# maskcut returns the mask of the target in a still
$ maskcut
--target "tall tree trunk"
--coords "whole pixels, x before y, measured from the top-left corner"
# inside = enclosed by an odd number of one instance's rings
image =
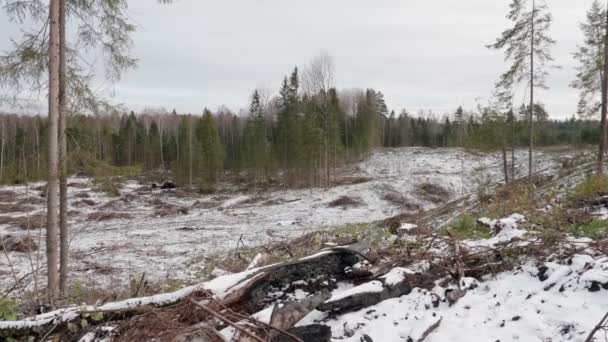
[[[506,146],[505,148],[503,145],[502,150],[503,167],[505,182],[505,184],[509,184],[509,175],[508,166],[507,153]]]
[[[4,120],[0,120],[0,183],[3,179],[4,165],[4,160],[5,140],[5,133]]]
[[[531,61],[530,70],[530,102],[529,125],[529,180],[528,178],[529,186],[529,195],[533,197],[533,134],[534,136],[533,127],[534,105],[534,78],[535,80],[534,71],[534,49],[535,21],[535,1],[533,0],[531,22],[531,40],[530,63]]]
[[[60,11],[59,0],[50,0],[49,49],[49,86],[48,143],[47,210],[46,236],[47,272],[47,293],[49,302],[52,304],[57,296],[58,274],[58,248],[57,244],[58,208],[58,126],[59,104],[59,80],[60,68],[59,64],[60,44]]]
[[[511,177],[513,181],[516,179],[515,168],[516,161],[515,154],[515,117],[513,113],[511,115]]]
[[[608,100],[608,9],[606,12],[606,32],[604,38],[603,65],[603,73],[601,89],[602,91],[601,120],[600,137],[598,158],[597,171],[598,174],[603,174],[603,165],[605,156],[607,140],[607,126]]]
[[[67,164],[67,150],[66,127],[67,115],[66,110],[67,106],[66,81],[66,4],[66,0],[59,0],[60,4],[60,48],[59,61],[60,65],[59,70],[59,117],[58,115],[59,127],[58,139],[59,147],[59,190],[60,194],[59,199],[60,203],[59,218],[60,244],[60,266],[59,289],[62,296],[66,294],[68,271],[69,245],[67,219],[68,221],[68,196],[67,175],[68,171]]]
[[[40,155],[41,155],[40,151],[40,147],[38,123],[37,122],[34,126],[35,134],[35,140],[36,160],[36,174],[39,178],[41,174],[40,169]]]
[[[163,142],[163,132],[162,121],[162,117],[159,116],[159,122],[158,126],[160,142],[160,153],[162,169],[165,170],[166,170],[165,161],[164,161]]]
[[[189,152],[189,189],[192,190],[193,188],[193,150],[192,152],[193,145],[192,138],[193,140],[192,134],[193,136],[192,129],[192,125],[191,118],[188,118],[188,126]]]

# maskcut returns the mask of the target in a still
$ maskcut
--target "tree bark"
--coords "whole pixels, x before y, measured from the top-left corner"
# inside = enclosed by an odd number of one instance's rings
[[[67,150],[66,127],[67,116],[66,111],[67,98],[66,89],[66,67],[67,63],[66,58],[66,0],[59,0],[60,4],[60,41],[59,64],[59,111],[58,115],[59,127],[58,139],[59,149],[59,221],[60,243],[60,261],[59,290],[62,296],[65,294],[67,286],[69,247],[68,231],[67,222],[68,216],[67,212],[68,208],[68,196],[67,175],[68,171],[67,164]]]
[[[601,116],[601,121],[599,149],[598,156],[597,173],[602,176],[603,172],[603,165],[605,156],[607,141],[607,124],[606,120],[608,111],[608,11],[606,11],[606,31],[604,39],[603,64],[603,73],[601,89],[602,91]]]
[[[533,0],[531,22],[531,40],[530,63],[531,61],[530,70],[530,102],[529,125],[529,174],[528,172],[529,178],[528,180],[529,184],[529,195],[533,197],[533,147],[533,134],[534,136],[533,127],[534,105],[534,78],[535,80],[534,71],[534,51],[535,43],[534,45],[535,25],[534,21],[535,19],[535,1]]]
[[[59,25],[60,15],[59,0],[50,0],[49,47],[49,86],[48,143],[47,208],[46,239],[47,268],[47,295],[49,301],[52,305],[57,295],[58,265],[57,231],[58,221],[58,125],[59,103],[59,80],[60,68],[59,64],[60,38]]]
[[[507,152],[505,147],[503,145],[502,150],[503,167],[505,182],[505,184],[509,184],[509,172],[508,167]]]
[[[4,159],[5,139],[5,132],[4,121],[0,119],[0,183],[3,179],[4,163]]]

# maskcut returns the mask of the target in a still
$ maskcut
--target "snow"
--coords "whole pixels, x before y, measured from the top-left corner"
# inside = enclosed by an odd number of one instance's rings
[[[545,289],[549,279],[543,282],[531,271],[538,266],[531,262],[516,270],[500,273],[493,277],[486,277],[481,283],[474,279],[464,279],[467,294],[452,306],[442,300],[438,307],[433,307],[432,293],[439,294],[441,298],[446,289],[437,287],[432,291],[416,288],[409,295],[387,300],[371,307],[332,318],[321,312],[314,311],[297,325],[303,325],[324,322],[332,328],[333,340],[360,342],[365,334],[377,341],[389,342],[405,341],[409,338],[415,341],[434,323],[441,319],[440,326],[424,340],[430,342],[451,341],[455,342],[500,341],[568,341],[583,342],[590,331],[605,312],[608,302],[608,297],[605,292],[590,292],[585,281],[608,281],[601,268],[608,268],[608,261],[604,258],[594,259],[588,255],[576,255],[572,265],[559,264],[549,265],[557,269],[553,273],[558,286]],[[338,297],[349,291],[335,290],[333,295]],[[585,270],[586,265],[597,271]]]
[[[501,180],[500,157],[489,154],[471,154],[458,149],[399,148],[376,151],[368,160],[339,171],[342,176],[372,178],[366,183],[343,185],[328,189],[281,190],[267,193],[224,193],[213,195],[194,195],[183,197],[171,190],[138,191],[140,187],[150,185],[131,181],[126,182],[121,190],[122,199],[109,197],[93,190],[93,182],[87,178],[70,178],[69,182],[76,185],[69,188],[69,210],[78,212],[70,215],[71,249],[70,274],[72,282],[78,280],[83,287],[126,288],[132,279],[138,280],[145,271],[147,281],[163,283],[179,281],[185,284],[196,284],[209,272],[207,258],[216,254],[234,250],[240,235],[246,247],[266,244],[278,240],[298,237],[308,232],[321,231],[348,224],[365,223],[384,219],[403,212],[402,206],[383,199],[386,192],[398,193],[425,210],[438,206],[418,194],[417,187],[423,183],[433,183],[446,189],[450,194],[446,200],[456,199],[467,192],[472,192],[482,183]],[[10,225],[0,225],[0,235],[26,236],[30,234],[44,252],[45,235],[43,230],[25,231]],[[189,213],[185,215],[158,217],[151,202],[159,199],[171,205],[190,208]],[[8,252],[18,278],[33,272],[27,253]],[[86,216],[101,210],[129,214],[133,218],[104,221],[89,221]],[[357,196],[363,200],[364,205],[345,208],[331,208],[326,204],[342,196]],[[1,190],[11,190],[17,193],[15,201],[38,195],[34,188],[43,184],[37,183],[29,186],[2,186]],[[539,151],[537,155],[538,169],[558,169],[554,153]],[[5,256],[0,256],[0,279],[12,279],[12,274]],[[97,204],[91,207],[78,205],[81,196],[86,196]],[[37,204],[30,215],[44,213],[44,204]],[[13,281],[2,281],[0,291],[12,287]],[[526,151],[517,151],[517,160],[524,161]],[[517,172],[527,173],[524,162]],[[24,216],[26,213],[15,213],[10,216]],[[43,269],[39,274],[42,280],[45,276]],[[113,204],[108,210],[101,207]],[[33,285],[31,277],[25,281]]]
[[[406,278],[406,275],[414,273],[414,272],[408,269],[399,267],[393,269],[382,277],[384,280],[385,285],[390,286],[392,286],[391,287],[403,282]]]
[[[383,285],[381,281],[374,280],[339,293],[334,293],[330,299],[326,302],[332,302],[340,300],[345,298],[351,296],[363,293],[377,293],[383,291]]]
[[[487,247],[492,247],[500,243],[508,242],[514,239],[523,237],[526,231],[518,228],[519,224],[524,223],[526,218],[522,215],[517,213],[505,218],[495,220],[484,218],[477,220],[495,230],[499,230],[498,234],[489,239],[470,241],[466,241],[464,242],[467,246],[472,248]]]

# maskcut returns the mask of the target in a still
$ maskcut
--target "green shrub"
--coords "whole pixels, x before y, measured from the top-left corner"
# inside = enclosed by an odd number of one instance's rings
[[[459,218],[455,223],[449,226],[445,229],[444,233],[453,237],[460,240],[475,240],[491,238],[492,234],[489,228],[483,225],[477,223],[477,221],[472,215],[465,214]]]
[[[603,196],[608,194],[608,177],[606,176],[595,175],[590,177],[589,177],[579,184],[571,194],[570,193],[569,199],[571,203],[576,204],[587,199]]]
[[[15,301],[9,300],[0,300],[0,321],[8,321],[17,320],[16,305]]]
[[[608,221],[598,220],[593,220],[592,222],[585,224],[571,225],[569,229],[570,233],[577,237],[583,237],[590,238],[596,240],[602,239],[608,236]]]

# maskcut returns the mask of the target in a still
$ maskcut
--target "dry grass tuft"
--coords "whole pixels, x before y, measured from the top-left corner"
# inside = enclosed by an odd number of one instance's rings
[[[0,212],[5,213],[21,213],[30,212],[35,210],[35,207],[23,204],[17,203],[0,203]]]
[[[439,185],[434,184],[430,183],[423,183],[418,186],[417,193],[424,199],[435,204],[447,202],[450,196],[450,192],[446,189]]]
[[[364,204],[363,200],[359,197],[342,196],[328,203],[328,207],[340,207],[344,208],[349,207],[353,207],[360,206]]]
[[[17,196],[17,193],[13,191],[7,190],[0,190],[0,202],[13,202]]]
[[[106,221],[124,219],[131,219],[132,217],[131,215],[127,213],[102,211],[98,211],[90,214],[87,216],[87,220],[90,221]]]
[[[0,250],[4,250],[8,252],[19,252],[24,253],[37,250],[38,247],[33,238],[27,237],[19,237],[8,235],[4,236],[0,236]]]
[[[369,182],[373,180],[374,179],[370,177],[357,176],[353,177],[345,177],[339,178],[335,180],[335,185],[341,186],[344,185],[349,185],[360,184]]]

